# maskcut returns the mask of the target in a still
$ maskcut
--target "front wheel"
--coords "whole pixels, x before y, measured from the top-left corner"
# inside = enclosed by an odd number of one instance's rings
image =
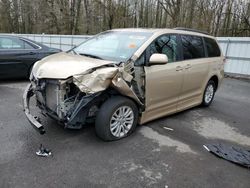
[[[206,86],[203,97],[202,105],[204,106],[208,106],[212,103],[215,93],[216,89],[215,82],[213,80],[209,80],[209,81]]]
[[[97,136],[106,141],[111,141],[120,139],[126,137],[132,133],[135,129],[138,119],[138,109],[134,102],[131,100],[125,97],[118,96],[114,96],[104,102],[99,111],[96,118],[95,127]]]

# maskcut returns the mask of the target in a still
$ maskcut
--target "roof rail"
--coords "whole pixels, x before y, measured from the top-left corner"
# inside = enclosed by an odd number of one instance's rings
[[[209,35],[209,33],[205,31],[202,31],[194,29],[181,27],[177,27],[172,29],[179,30],[190,31],[204,34]]]

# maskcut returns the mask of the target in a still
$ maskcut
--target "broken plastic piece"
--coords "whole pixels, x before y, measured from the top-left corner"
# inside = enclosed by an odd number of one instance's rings
[[[162,127],[165,129],[171,131],[175,130],[174,129],[167,127]]]
[[[41,144],[39,149],[36,153],[36,155],[43,157],[47,157],[52,155],[52,154],[51,150],[49,150],[43,147],[43,145]]]
[[[250,150],[246,150],[241,148],[230,146],[229,146],[222,144],[207,144],[202,146],[208,151],[221,158],[225,159],[229,161],[245,167],[250,168]]]
[[[206,145],[203,145],[204,149],[205,148],[209,153],[210,151]]]
[[[39,117],[35,116],[34,115],[35,120],[36,120],[40,123],[41,123],[41,119]]]

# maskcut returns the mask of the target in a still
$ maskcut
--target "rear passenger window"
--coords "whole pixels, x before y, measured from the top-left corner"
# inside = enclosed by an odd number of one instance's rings
[[[2,37],[0,39],[0,49],[22,49],[22,45],[20,44],[18,40],[10,38],[6,38]]]
[[[206,38],[204,38],[205,42],[205,45],[207,49],[208,57],[217,57],[221,55],[220,49],[219,49],[218,45],[214,39],[204,37]]]
[[[16,50],[31,49],[35,49],[32,46],[25,41],[21,40],[17,38],[13,38],[1,37],[0,40],[0,49],[5,49]]]
[[[38,49],[32,46],[32,45],[25,41],[19,40],[24,43],[23,44],[24,49]]]
[[[201,58],[205,57],[205,53],[203,43],[203,41],[201,37],[188,35],[182,35],[181,38],[183,49],[183,56],[184,60],[199,58]]]

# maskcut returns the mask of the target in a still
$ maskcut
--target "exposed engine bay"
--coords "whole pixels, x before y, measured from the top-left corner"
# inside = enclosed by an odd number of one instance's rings
[[[44,78],[38,79],[31,75],[31,89],[36,98],[37,106],[41,109],[43,114],[47,115],[61,122],[67,128],[79,129],[87,122],[92,122],[101,104],[112,95],[118,95],[118,94],[130,97],[143,109],[144,97],[144,72],[143,67],[134,67],[133,61],[115,65],[107,65],[89,70],[86,73],[74,75],[66,79],[52,79]]]

